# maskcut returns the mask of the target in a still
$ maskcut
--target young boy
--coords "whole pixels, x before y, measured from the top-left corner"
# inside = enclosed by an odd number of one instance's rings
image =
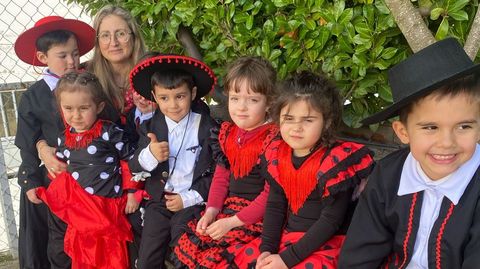
[[[36,145],[40,140],[45,141],[52,146],[57,145],[58,132],[64,128],[56,107],[53,92],[59,77],[66,73],[77,69],[79,65],[79,57],[93,48],[95,40],[95,30],[87,24],[77,20],[65,19],[58,16],[49,16],[43,18],[36,23],[34,27],[21,34],[17,39],[15,45],[15,51],[18,57],[23,61],[34,66],[47,66],[43,73],[43,78],[28,88],[22,96],[18,110],[18,122],[15,143],[20,150],[22,160],[18,174],[18,182],[21,187],[20,211],[19,246],[19,258],[20,268],[70,268],[70,260],[63,251],[63,234],[65,230],[65,224],[51,214],[38,198],[35,191],[37,187],[48,185],[47,168],[53,173],[66,169],[66,165],[57,161],[41,167]]]
[[[216,82],[216,78],[210,68],[203,63],[190,57],[171,55],[161,55],[146,60],[139,64],[131,71],[130,80],[133,88],[146,99],[156,101],[159,107],[152,119],[146,122],[140,126],[140,137],[137,150],[134,157],[129,163],[132,173],[138,173],[144,171],[151,173],[151,177],[145,180],[145,190],[151,197],[145,205],[144,223],[137,267],[142,268],[165,268],[164,261],[170,242],[174,243],[183,232],[183,228],[188,221],[194,217],[199,215],[207,198],[212,176],[214,164],[209,140],[211,128],[217,125],[208,113],[192,110],[192,102],[196,102],[211,90]]]
[[[477,144],[480,138],[480,65],[474,65],[465,53],[461,45],[454,39],[445,39],[427,47],[392,68],[388,73],[395,104],[364,120],[364,124],[371,124],[399,115],[399,119],[393,122],[392,127],[399,139],[410,147],[393,153],[378,162],[361,197],[349,229],[340,255],[339,268],[351,269],[362,268],[478,268],[480,261],[480,206],[477,201],[480,196],[480,150]]]

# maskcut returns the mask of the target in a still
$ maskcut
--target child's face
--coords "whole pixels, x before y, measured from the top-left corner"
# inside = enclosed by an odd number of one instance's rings
[[[193,88],[191,92],[187,85],[188,84],[183,84],[177,88],[173,89],[167,89],[160,85],[156,85],[152,93],[162,113],[173,121],[178,122],[184,118],[190,110],[191,102],[195,99],[196,93],[196,87]]]
[[[77,70],[79,65],[79,59],[80,57],[78,48],[76,38],[72,36],[65,44],[56,44],[51,47],[46,53],[41,52],[37,52],[37,57],[39,61],[48,66],[49,71],[59,76],[62,76],[67,73]]]
[[[229,114],[234,123],[240,128],[246,130],[252,130],[261,125],[265,122],[267,107],[267,99],[265,95],[253,92],[245,81],[242,81],[238,93],[231,89],[228,93],[228,106]],[[234,84],[232,89],[236,88]]]
[[[404,124],[399,121],[395,121],[392,126],[396,134],[403,143],[410,144],[410,149],[412,154],[419,163],[422,169],[430,179],[435,180],[441,179],[455,171],[463,164],[471,158],[475,150],[478,141],[480,137],[480,128],[479,124],[480,118],[480,107],[477,101],[472,97],[466,94],[460,94],[454,97],[446,96],[438,100],[437,95],[429,95],[413,106],[412,110],[408,116],[407,123]]]
[[[104,102],[97,106],[94,101],[90,93],[86,90],[77,90],[72,92],[62,92],[60,95],[60,104],[64,118],[67,123],[74,128],[76,132],[80,133],[88,130],[92,127],[96,120],[98,114],[102,111],[104,107]]]
[[[133,102],[138,110],[143,114],[149,113],[154,111],[157,107],[157,104],[146,99],[142,96],[135,92],[133,94]]]
[[[101,54],[111,63],[119,64],[126,63],[129,61],[133,51],[133,46],[134,39],[131,35],[130,29],[126,21],[122,18],[118,16],[114,15],[109,15],[104,18],[99,26],[98,32],[98,36],[109,33],[110,35],[110,43],[104,43],[98,40]],[[129,37],[126,42],[119,40],[115,37],[115,33],[120,32],[118,31],[122,31],[127,33]]]
[[[299,100],[282,108],[280,112],[280,132],[283,139],[293,150],[293,154],[298,157],[302,157],[308,155],[319,140],[321,136],[324,124],[323,114],[313,109],[307,101],[303,100]]]

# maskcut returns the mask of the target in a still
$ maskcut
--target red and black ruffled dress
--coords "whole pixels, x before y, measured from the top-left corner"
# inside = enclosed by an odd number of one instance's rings
[[[262,236],[245,245],[238,245],[228,248],[224,255],[232,264],[229,268],[254,268],[258,256],[263,252],[268,252],[279,255],[288,268],[336,268],[338,256],[345,236],[339,234],[339,228],[344,223],[347,210],[352,204],[352,193],[361,180],[367,177],[373,167],[372,152],[367,148],[357,143],[337,141],[331,148],[320,148],[305,157],[294,157],[291,148],[284,141],[274,141],[266,151],[265,155],[271,188],[264,219],[264,224]]]
[[[278,128],[274,125],[269,123],[250,131],[243,130],[231,123],[224,122],[216,135],[213,131],[212,138],[218,142],[212,144],[217,165],[209,195],[207,207],[212,207],[222,209],[215,219],[231,217],[236,215],[245,225],[233,229],[228,232],[219,240],[214,240],[209,236],[200,235],[196,231],[197,220],[189,221],[187,232],[182,235],[174,249],[172,258],[177,268],[228,268],[225,258],[220,254],[229,246],[247,243],[259,236],[262,231],[262,220],[269,188],[264,175],[261,171],[259,163],[260,157],[271,142],[278,135]]]
[[[133,150],[124,139],[122,130],[112,123],[107,121],[98,120],[90,130],[82,133],[75,133],[73,129],[67,126],[64,136],[58,137],[57,157],[68,164],[67,171],[56,176],[47,188],[38,189],[38,193],[42,200],[47,204],[51,211],[67,224],[67,228],[64,241],[64,251],[72,258],[72,268],[128,268],[128,258],[126,242],[132,240],[130,225],[124,213],[126,202],[126,196],[121,194],[124,188],[131,188],[128,175],[131,172],[123,170],[125,166],[120,164],[121,160],[127,159],[133,154]],[[124,176],[122,180],[122,169]]]

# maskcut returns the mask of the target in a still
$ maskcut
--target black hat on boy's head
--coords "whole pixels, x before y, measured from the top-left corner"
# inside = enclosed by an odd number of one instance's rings
[[[130,72],[130,82],[133,89],[146,99],[154,101],[152,93],[151,78],[154,73],[170,70],[181,70],[187,72],[193,76],[194,84],[197,88],[196,100],[208,94],[212,90],[217,81],[217,79],[211,69],[204,63],[196,59],[187,56],[173,55],[160,55],[155,57],[149,58],[136,65]]]
[[[480,71],[480,65],[475,65],[465,52],[463,48],[455,38],[448,38],[437,42],[419,51],[393,67],[388,72],[389,84],[391,88],[393,99],[393,104],[381,111],[361,121],[365,125],[373,124],[390,118],[398,115],[399,111],[406,106],[419,98],[427,95],[436,89],[467,75]]]

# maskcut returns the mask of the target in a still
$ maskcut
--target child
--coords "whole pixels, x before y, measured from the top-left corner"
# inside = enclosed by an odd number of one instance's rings
[[[42,205],[36,194],[35,189],[48,183],[46,176],[48,167],[50,172],[65,170],[66,165],[54,159],[49,161],[45,160],[45,165],[41,166],[36,144],[41,140],[47,141],[49,145],[56,145],[58,132],[64,128],[54,102],[54,90],[59,77],[70,71],[76,70],[79,65],[79,57],[93,48],[95,40],[95,30],[87,24],[77,20],[67,19],[57,16],[47,16],[36,22],[35,26],[21,34],[15,42],[15,51],[18,57],[26,63],[35,66],[48,66],[43,72],[43,78],[28,88],[22,96],[18,110],[18,122],[15,143],[20,150],[22,161],[18,173],[18,182],[21,187],[20,206],[19,251],[19,263],[21,268],[70,268],[70,262],[68,257],[63,251],[63,236],[65,225]]]
[[[133,154],[133,150],[126,141],[122,130],[113,123],[99,119],[107,100],[98,80],[93,74],[86,72],[81,73],[71,72],[60,78],[55,93],[58,105],[61,109],[66,128],[65,132],[58,139],[57,157],[68,164],[68,171],[57,175],[47,189],[39,188],[37,192],[53,212],[67,224],[67,230],[65,236],[65,252],[72,258],[72,268],[128,268],[128,259],[126,241],[131,241],[130,226],[124,214],[126,201],[125,196],[122,196],[122,171],[120,171],[120,161],[129,157]]]
[[[250,241],[260,235],[262,228],[261,220],[263,216],[269,188],[260,172],[257,162],[260,156],[278,132],[278,128],[268,121],[267,113],[275,88],[276,74],[271,64],[267,61],[259,57],[243,57],[234,62],[228,69],[224,84],[225,92],[228,96],[228,110],[233,123],[224,122],[217,136],[215,144],[217,164],[206,210],[198,222],[194,220],[188,224],[189,230],[183,234],[174,250],[176,255],[173,259],[177,267],[200,268],[226,267],[226,260],[220,255],[228,246]]]
[[[272,110],[272,115],[280,127],[280,132],[283,140],[274,141],[265,153],[266,170],[269,174],[270,190],[263,225],[263,231],[261,237],[242,247],[229,250],[237,268],[253,268],[257,256],[256,268],[336,268],[336,262],[344,237],[338,234],[352,199],[353,191],[360,181],[368,175],[373,163],[370,150],[362,145],[350,142],[335,140],[334,133],[341,120],[342,103],[336,87],[324,77],[304,71],[283,82],[280,86],[279,93]]]
[[[478,268],[480,261],[480,209],[478,202],[480,191],[479,173],[480,153],[478,143],[480,136],[480,66],[473,63],[456,40],[449,38],[435,43],[416,53],[392,68],[388,73],[394,99],[393,105],[364,120],[364,124],[371,124],[399,115],[399,119],[392,123],[393,129],[401,141],[411,147],[398,150],[381,160],[375,168],[361,197],[348,232],[340,257],[339,268]]]
[[[145,189],[150,197],[145,206],[144,223],[137,266],[141,268],[163,268],[167,250],[170,242],[175,242],[181,234],[186,223],[200,213],[206,200],[211,181],[213,167],[212,152],[209,139],[210,131],[216,124],[209,114],[199,113],[191,110],[191,104],[207,94],[214,86],[216,79],[212,71],[204,63],[190,57],[174,55],[160,55],[146,60],[137,65],[131,72],[130,79],[133,88],[146,99],[156,101],[159,107],[152,118],[140,126],[140,138],[135,156],[129,163],[132,172],[139,173],[146,171],[150,173],[151,177],[145,180]]]

